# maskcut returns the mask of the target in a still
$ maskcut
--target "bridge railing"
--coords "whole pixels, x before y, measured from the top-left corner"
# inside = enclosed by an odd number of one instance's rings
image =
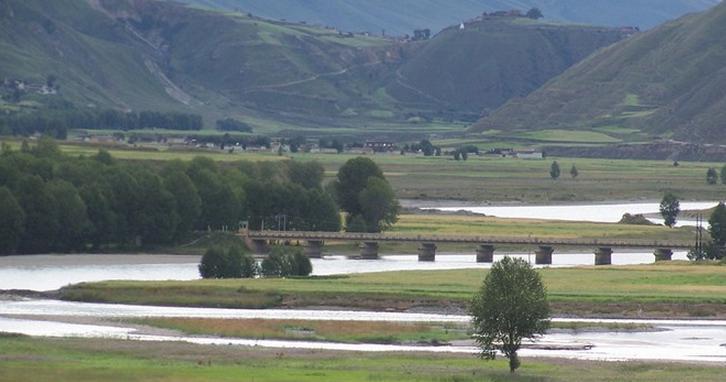
[[[557,238],[547,238],[512,236],[475,236],[453,235],[418,235],[371,233],[325,232],[293,231],[266,231],[242,231],[241,234],[252,239],[283,240],[323,240],[393,242],[420,242],[443,243],[473,243],[480,244],[539,245],[546,246],[550,245],[571,246],[651,248],[690,248],[692,243],[642,240],[579,239]]]

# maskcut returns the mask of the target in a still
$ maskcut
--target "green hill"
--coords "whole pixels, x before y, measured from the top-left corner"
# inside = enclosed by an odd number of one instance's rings
[[[0,2],[0,96],[0,111],[15,112],[19,109],[62,108],[66,100],[78,108],[176,111],[203,115],[206,126],[213,127],[215,119],[233,117],[249,123],[257,133],[310,130],[356,134],[439,132],[458,127],[454,120],[477,120],[481,109],[494,109],[513,96],[523,96],[590,53],[623,37],[615,30],[538,23],[524,18],[491,19],[471,23],[463,30],[449,28],[428,41],[409,42],[342,33],[335,30],[301,24],[267,20],[241,13],[202,10],[171,2],[148,0],[56,0],[8,0]],[[17,82],[24,84],[21,97],[11,102]],[[50,93],[42,86],[50,82],[53,86]]]
[[[474,126],[473,131],[490,129],[505,130],[528,129],[596,129],[616,131],[638,130],[653,135],[680,140],[700,142],[726,142],[723,127],[726,123],[726,29],[726,2],[707,12],[685,17],[602,50],[567,71],[524,99],[513,100]]]
[[[181,1],[203,7],[231,10],[239,10],[270,18],[330,25],[346,31],[368,31],[379,35],[385,29],[389,35],[411,34],[414,29],[429,28],[435,32],[485,12],[514,9],[525,10],[538,6],[549,20],[581,24],[618,27],[623,26],[637,26],[647,29],[690,12],[697,12],[717,4],[718,0],[544,0],[335,0],[186,0]]]
[[[426,105],[426,109],[454,112],[461,117],[476,120],[484,109],[485,113],[499,107],[511,98],[525,96],[599,48],[610,45],[625,37],[624,33],[611,29],[541,23],[525,18],[486,18],[479,21],[465,24],[462,30],[459,25],[445,29],[430,41],[422,45],[398,70],[396,80],[387,87],[388,93],[400,101]]]

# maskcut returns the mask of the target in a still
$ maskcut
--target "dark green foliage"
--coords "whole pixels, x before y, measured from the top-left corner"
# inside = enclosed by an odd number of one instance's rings
[[[725,185],[726,185],[726,165],[724,165],[721,170],[720,173],[721,179],[721,183]]]
[[[709,223],[710,227],[709,232],[711,236],[713,244],[721,248],[726,247],[726,207],[722,201],[715,209],[711,215],[709,219]]]
[[[570,174],[573,179],[575,179],[579,176],[579,172],[575,165],[573,164],[570,170]]]
[[[199,265],[199,271],[202,278],[251,278],[256,276],[258,272],[257,262],[252,257],[236,245],[226,250],[218,247],[214,247],[207,250],[203,256]]]
[[[707,171],[706,178],[707,184],[712,185],[716,185],[718,182],[718,173],[716,169],[714,168],[709,168]]]
[[[193,229],[238,230],[240,222],[249,221],[252,228],[260,228],[262,222],[277,223],[276,229],[339,231],[341,223],[339,210],[332,196],[322,188],[322,174],[319,164],[249,163],[239,168],[222,168],[207,158],[196,158],[189,163],[171,162],[161,169],[147,164],[118,161],[102,150],[97,156],[75,158],[61,154],[53,141],[42,139],[36,147],[26,143],[21,151],[3,150],[0,160],[0,186],[10,190],[24,217],[22,230],[8,230],[7,251],[17,247],[19,253],[29,253],[81,251],[87,248],[156,246],[172,244],[185,239]],[[13,207],[10,200],[6,206],[10,226]],[[20,234],[15,246],[10,238]]]
[[[333,185],[338,203],[348,215],[347,219],[349,223],[353,222],[355,218],[360,216],[364,222],[364,226],[359,223],[354,224],[348,224],[348,229],[353,228],[357,230],[365,228],[366,232],[379,232],[388,227],[396,221],[399,210],[399,206],[391,187],[383,175],[379,167],[371,159],[359,157],[347,161],[340,169],[336,180]]]
[[[678,216],[680,212],[680,203],[676,195],[672,193],[668,192],[664,196],[660,204],[660,213],[664,220],[664,224],[669,227],[673,227],[675,225]]]
[[[365,221],[363,217],[359,215],[349,217],[346,227],[346,232],[368,232],[367,226]]]
[[[308,189],[320,188],[324,177],[324,169],[321,164],[315,161],[309,162],[301,162],[293,160],[288,161],[288,177],[291,182],[298,184]]]
[[[555,161],[551,164],[550,169],[550,177],[555,180],[556,180],[560,177],[561,173],[560,167],[557,161]]]
[[[309,259],[299,249],[295,250],[291,253],[280,247],[275,247],[271,252],[266,259],[263,260],[261,267],[261,274],[266,277],[309,276],[312,272],[312,265]]]
[[[374,232],[379,232],[388,228],[397,221],[397,217],[400,207],[390,184],[385,179],[374,177],[368,179],[366,187],[359,194],[359,203],[362,209],[362,216],[369,231]]]
[[[526,13],[526,17],[536,20],[545,17],[540,9],[535,7],[536,8],[532,8]]]
[[[180,238],[192,231],[194,227],[194,222],[196,222],[201,214],[201,199],[195,186],[191,180],[182,169],[172,169],[165,170],[164,176],[164,186],[173,196],[175,201],[175,205],[180,216],[179,222],[176,228],[176,236]]]
[[[25,224],[25,215],[21,207],[9,189],[5,187],[0,187],[0,228],[0,255],[13,253],[15,250],[23,232]]]
[[[514,372],[520,364],[517,354],[523,339],[533,339],[544,334],[548,328],[550,312],[545,289],[539,274],[525,260],[506,257],[494,264],[485,279],[479,292],[475,295],[471,304],[471,312],[476,335],[476,342],[482,351],[481,356],[486,359],[494,359],[497,351],[501,351],[510,361],[510,371]]]
[[[225,119],[216,121],[216,126],[217,130],[224,131],[247,132],[252,132],[253,130],[251,126],[246,123],[234,119],[229,118]]]
[[[47,252],[53,249],[59,230],[58,210],[56,202],[45,182],[38,175],[27,175],[20,179],[14,190],[16,198],[25,214],[25,228],[18,247],[19,251],[25,253],[40,253]]]
[[[336,198],[341,208],[348,213],[352,215],[359,215],[363,212],[359,202],[359,194],[365,188],[370,177],[384,178],[382,171],[370,158],[358,157],[347,161],[338,171],[337,178],[334,183],[336,194]]]
[[[91,223],[88,218],[86,205],[75,187],[71,184],[62,180],[55,180],[47,183],[47,188],[54,200],[57,212],[58,229],[55,234],[56,238],[54,243],[54,248],[64,251],[75,250],[83,250],[85,241],[84,239],[91,227]]]

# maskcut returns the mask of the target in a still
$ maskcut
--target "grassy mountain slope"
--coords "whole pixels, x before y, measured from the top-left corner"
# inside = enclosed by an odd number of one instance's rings
[[[232,10],[237,9],[270,18],[309,22],[333,26],[348,31],[367,31],[378,34],[384,29],[391,35],[411,34],[414,29],[429,28],[435,31],[478,15],[485,11],[539,7],[550,20],[563,21],[582,24],[612,26],[639,26],[647,29],[690,12],[700,11],[717,4],[719,0],[507,0],[339,0],[332,1],[328,0],[182,0],[188,3],[203,7]]]
[[[447,28],[421,47],[397,72],[399,78],[388,86],[389,93],[398,99],[407,102],[428,103],[430,109],[452,110],[470,115],[475,121],[483,110],[488,112],[497,108],[513,97],[523,97],[557,75],[602,47],[607,46],[626,36],[617,30],[609,29],[548,24],[521,18],[488,18],[483,20],[465,24],[463,31],[458,27]]]
[[[631,128],[681,140],[708,142],[726,142],[723,126],[726,122],[726,11],[726,2],[707,12],[688,16],[622,42],[597,53],[569,70],[526,98],[512,101],[473,127],[476,132],[488,129],[603,128]]]
[[[2,1],[0,7],[0,78],[21,79],[33,87],[45,83],[49,74],[58,77],[62,95],[80,104],[111,105],[120,108],[135,108],[144,105],[155,105],[162,108],[173,106],[176,102],[168,97],[163,87],[146,68],[145,59],[149,52],[137,43],[117,24],[82,2]]]

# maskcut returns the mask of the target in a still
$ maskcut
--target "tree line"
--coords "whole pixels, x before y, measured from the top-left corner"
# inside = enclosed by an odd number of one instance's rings
[[[201,115],[175,112],[143,111],[139,112],[124,112],[110,109],[106,110],[49,109],[45,111],[31,114],[21,113],[0,116],[0,135],[14,135],[27,136],[35,134],[47,135],[59,139],[65,139],[69,129],[106,129],[113,130],[164,129],[195,131],[203,129],[203,121]]]
[[[194,230],[237,230],[245,220],[253,228],[338,231],[341,226],[338,207],[333,196],[322,188],[323,168],[316,162],[302,163],[294,161],[270,162],[243,162],[223,167],[208,158],[198,157],[189,162],[171,161],[161,165],[118,161],[103,149],[91,157],[74,157],[62,154],[52,139],[42,138],[33,146],[25,144],[21,150],[13,150],[4,144],[0,153],[0,248],[0,254],[85,251],[89,249],[118,248],[165,245],[178,243]]]

